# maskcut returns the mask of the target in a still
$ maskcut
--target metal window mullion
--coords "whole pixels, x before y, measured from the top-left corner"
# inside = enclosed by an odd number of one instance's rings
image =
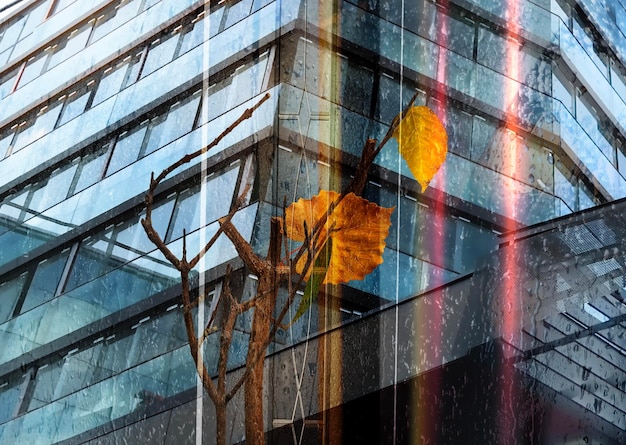
[[[21,384],[20,395],[16,404],[14,412],[11,417],[11,420],[22,414],[28,411],[28,406],[30,403],[34,390],[34,386],[36,382],[34,370],[31,366],[24,374],[23,380]]]
[[[170,213],[166,226],[165,233],[163,234],[163,238],[164,242],[167,242],[170,230],[173,230],[173,224],[174,220],[173,216],[176,210],[176,202],[178,199],[178,193],[179,192],[175,191],[169,194],[162,202],[162,205],[165,205],[169,199],[174,199],[174,204]]]
[[[39,263],[38,263],[28,268],[26,272],[27,276],[19,295],[16,301],[11,318],[18,316],[21,312],[25,299],[35,274],[37,268]]]
[[[79,245],[81,243],[77,242],[72,245],[69,253],[62,273],[60,277],[59,282],[56,289],[54,294],[54,298],[60,295],[65,287],[71,270],[77,254]]]
[[[120,134],[116,134],[108,143],[108,148],[103,155],[107,158],[104,164],[103,170],[99,179],[102,180],[105,178],[113,155],[115,145],[116,145],[119,138]],[[92,98],[93,100],[93,93]]]
[[[125,87],[135,83],[139,79],[140,79],[142,74],[149,50],[151,43],[145,45],[140,54],[140,59],[137,63],[139,64],[139,68],[135,79],[132,79],[131,83],[129,83],[130,79],[126,79],[126,82],[124,82]],[[128,73],[132,72],[131,71],[132,65],[129,64],[129,69]]]
[[[215,288],[207,294],[212,297],[211,303],[208,312],[207,316],[207,320],[215,319],[213,315],[217,308],[218,303],[221,295],[222,289],[222,283],[221,281],[215,284]],[[199,296],[199,298],[204,298],[204,296]],[[200,328],[204,330],[204,327]],[[199,282],[199,287],[201,287],[200,284]]]

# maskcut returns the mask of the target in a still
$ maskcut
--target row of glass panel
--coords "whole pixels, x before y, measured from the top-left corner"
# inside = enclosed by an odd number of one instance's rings
[[[180,16],[183,12],[191,12],[197,0],[180,0],[176,2],[168,1],[159,1],[150,8],[142,12],[137,16],[110,30],[105,38],[98,39],[48,70],[43,71],[43,64],[47,63],[46,52],[34,54],[30,62],[34,75],[30,80],[37,80],[26,83],[3,99],[3,107],[0,111],[0,121],[5,122],[16,117],[22,110],[31,108],[40,103],[42,97],[50,97],[66,85],[69,85],[84,77],[86,72],[97,68],[120,55],[122,50],[127,50],[138,43],[154,36],[157,31],[173,21],[172,17]],[[21,67],[30,72],[28,60],[21,65],[16,74],[19,81]],[[63,36],[60,41],[50,43],[60,48],[66,40]],[[84,25],[89,27],[89,22]]]
[[[620,169],[622,175],[626,174],[626,165],[623,150],[617,147],[615,135],[621,132],[621,144],[623,148],[624,135],[626,128],[622,122],[626,115],[626,88],[615,88],[616,81],[611,85],[581,46],[574,39],[573,35],[569,34],[564,24],[560,23],[562,30],[562,52],[564,59],[575,66],[571,67],[577,77],[576,81],[583,84],[577,87],[571,82],[564,78],[560,79],[554,78],[554,95],[558,95],[563,104],[577,119],[586,132],[592,137],[609,161]]]
[[[584,160],[584,165],[593,176],[599,188],[603,189],[615,200],[625,195],[626,183],[612,164],[613,159],[609,160],[569,113],[562,113],[563,104],[536,90],[511,79],[411,33],[405,30],[402,34],[404,41],[403,50],[401,55],[399,39],[385,37],[400,34],[400,29],[371,15],[367,22],[363,22],[364,11],[344,2],[342,18],[342,37],[364,45],[369,49],[380,53],[394,61],[404,64],[415,71],[449,86],[471,98],[480,99],[484,104],[520,118],[522,123],[541,137],[547,131],[561,137],[562,141],[578,140],[568,137],[567,133],[575,130],[584,143],[578,143],[570,147],[575,150],[578,157],[575,161]],[[371,36],[372,29],[376,29],[376,36]],[[316,91],[309,86],[309,91]],[[361,26],[367,23],[371,26]]]
[[[569,58],[576,63],[578,69],[588,76],[596,72],[605,84],[597,89],[605,103],[603,108],[612,110],[614,125],[604,115],[599,116],[597,110],[591,111],[594,105],[587,105],[585,101],[593,100],[588,97],[584,99],[576,97],[577,107],[569,107],[573,100],[558,93],[562,90],[562,85],[552,86],[551,61],[534,56],[527,47],[521,46],[514,42],[473,21],[459,21],[440,10],[430,3],[426,1],[406,4],[404,27],[459,54],[536,90],[561,99],[612,164],[626,172],[626,159],[613,138],[615,124],[619,125],[624,120],[620,118],[625,103],[614,92],[626,90],[618,75],[612,77],[613,87],[602,77],[590,58],[588,37],[579,44],[559,19],[545,21],[548,27],[552,26],[564,53],[580,50]],[[533,4],[525,4],[520,15],[530,17],[535,13],[537,24],[550,17],[548,12]],[[372,11],[393,23],[400,24],[400,15],[396,12],[403,8],[379,8]],[[537,117],[529,107],[524,107],[521,117],[528,119],[528,125],[532,128]],[[461,89],[471,87],[471,84],[456,83]],[[370,22],[367,30],[376,32],[376,26]],[[582,69],[580,65],[588,60],[587,69]],[[497,101],[502,96],[496,93],[492,101]],[[525,94],[527,100],[534,100],[532,94]],[[434,31],[439,29],[445,30],[443,35]],[[434,74],[437,66],[428,71]],[[505,9],[501,8],[499,13],[505,14]],[[515,60],[515,63],[506,63],[507,60]],[[478,2],[485,8],[484,2]],[[580,29],[579,24],[573,30]],[[554,82],[561,83],[555,77]],[[407,15],[407,11],[415,13]],[[461,63],[457,60],[452,63]]]
[[[195,384],[195,369],[187,346],[183,346],[142,364],[64,397],[57,401],[38,408],[0,426],[0,440],[7,443],[26,441],[32,444],[47,444],[60,442],[82,433],[158,403],[185,390],[193,388]]]
[[[24,137],[25,141],[28,137],[29,133],[35,133],[33,132],[26,131],[27,129],[22,130],[22,131],[25,136]],[[76,111],[70,111],[74,108],[70,107],[68,109],[68,116],[70,116],[78,112]],[[83,96],[75,95],[77,100],[78,98],[82,99],[78,103],[88,100]],[[10,143],[5,141],[11,138],[7,135],[3,140],[4,144],[8,144]],[[80,109],[81,107],[79,104],[76,108],[76,109]],[[44,120],[42,116],[42,125],[44,124]],[[19,142],[16,149],[20,148]],[[123,76],[119,75],[116,77],[120,78]],[[53,121],[52,117],[49,121]],[[63,119],[61,120],[67,120],[65,119],[61,118]]]
[[[552,0],[551,7],[554,14],[558,16],[570,31],[600,72],[619,94],[622,98],[626,97],[626,71],[623,65],[623,61],[626,56],[626,40],[623,33],[620,29],[626,24],[626,11],[624,7],[614,2],[608,2],[602,7],[596,7],[593,3],[583,2],[582,7],[591,14],[582,18],[576,9],[565,3],[559,4],[558,0]],[[597,31],[593,32],[587,22],[591,22],[598,25]],[[608,41],[608,45],[600,43],[600,38]],[[614,57],[612,51],[617,51],[617,57]],[[612,48],[610,55],[607,47]]]
[[[180,313],[155,319],[142,319],[133,336],[110,336],[98,338],[94,347],[72,352],[62,360],[44,364],[37,369],[34,378],[24,380],[16,379],[7,382],[0,394],[5,403],[4,419],[9,420],[18,412],[25,413],[58,400],[62,403],[69,419],[75,419],[78,412],[89,415],[88,408],[77,407],[72,398],[94,392],[102,397],[99,380],[109,378],[106,388],[135,374],[136,370],[123,371],[156,356],[154,367],[164,357],[157,357],[184,343]],[[476,266],[482,250],[485,254],[496,245],[495,235],[468,222],[435,213],[407,197],[402,197],[401,203],[392,216],[393,223],[383,264],[362,281],[352,282],[350,286],[391,301],[406,298],[450,280],[458,274],[435,266],[430,262],[428,243],[437,242],[437,233],[444,233],[441,243],[445,251],[442,256],[449,265],[465,272]],[[133,258],[149,248],[142,230],[134,219],[109,228],[103,234],[88,238],[78,251],[72,268],[78,275],[69,274],[65,288],[72,288],[76,283],[111,266],[111,254],[118,254],[114,261]],[[310,196],[332,178],[327,165],[288,150],[278,150],[275,188],[267,189],[267,195],[273,197],[289,193],[289,197]],[[116,416],[122,416],[187,388],[179,385],[169,391],[167,386],[154,385],[139,381],[140,388],[124,395],[126,410],[114,410]],[[186,209],[195,209],[197,220],[198,194],[183,192],[155,210],[155,221],[159,222],[158,232],[169,234],[175,226],[196,227],[191,223],[170,223],[170,230],[164,229],[172,206],[187,214]],[[399,203],[395,194],[370,183],[365,193],[365,197],[387,206]],[[284,341],[290,344],[311,334],[311,323],[304,317],[293,325]],[[266,245],[267,235],[263,228],[277,209],[264,204],[253,240]],[[242,363],[245,352],[245,334],[238,332],[234,347],[229,367]],[[29,430],[29,423],[42,410],[20,417],[20,427]],[[215,363],[215,343],[211,342],[207,351],[208,363]],[[253,295],[253,280],[247,279],[243,299]],[[391,250],[397,241],[403,250],[409,249],[411,256]],[[310,170],[311,177],[293,175],[294,171]],[[25,385],[32,385],[28,399],[23,399]],[[209,185],[209,189],[224,189],[226,183]],[[400,261],[401,283],[397,284],[397,261]],[[97,418],[106,423],[116,417],[102,416]],[[107,288],[120,292],[112,280]],[[4,427],[13,432],[14,422]],[[414,259],[413,254],[418,254],[427,260]],[[185,359],[191,363],[189,356],[182,355],[180,364]],[[282,292],[278,303],[286,297]],[[72,428],[74,434],[83,431]],[[98,425],[89,423],[88,429]],[[245,332],[245,319],[241,328]],[[360,306],[362,312],[369,308]],[[186,196],[195,197],[191,202]]]
[[[102,331],[102,335],[90,344],[83,343],[60,357],[55,354],[46,361],[0,381],[0,440],[5,441],[15,437],[27,438],[34,443],[51,443],[69,438],[137,411],[141,412],[150,407],[157,407],[166,399],[191,388],[196,384],[195,367],[187,345],[181,305],[174,304],[166,308],[142,317],[134,324],[127,323]],[[275,344],[272,349],[283,348],[311,335],[318,327],[315,311],[310,311],[279,336],[281,344]],[[247,350],[249,326],[247,317],[239,317],[229,355],[228,370],[244,364]],[[204,344],[204,358],[209,374],[215,374],[218,360],[218,335],[211,335]],[[241,296],[244,300],[255,294],[256,277],[244,277]],[[220,289],[219,284],[204,300],[206,322]],[[278,304],[284,302],[287,295],[286,289],[279,289]],[[192,313],[197,322],[197,310]]]
[[[582,100],[574,89],[564,95],[562,85],[554,86],[553,96],[558,97],[572,113],[613,164],[618,167],[623,176],[626,175],[626,160],[621,149],[616,146],[613,137],[614,127],[619,128],[623,135],[626,129],[623,124],[626,113],[626,71],[623,60],[618,60],[601,49],[603,45],[598,34],[593,34],[574,9],[565,4],[561,5],[556,0],[552,0],[549,4],[539,6],[529,2],[519,2],[521,7],[520,15],[535,19],[537,24],[545,23],[547,29],[551,29],[553,44],[559,48],[570,68],[584,83],[585,88],[593,91],[593,97],[599,97],[599,108],[588,94]],[[481,0],[471,0],[478,6],[508,21],[515,20],[507,11],[504,3]],[[602,17],[604,26],[601,30],[615,36],[615,30],[608,19],[605,8],[591,8],[593,15]],[[626,49],[626,41],[623,37],[611,39],[618,48]],[[551,14],[549,22],[543,19]],[[553,82],[563,82],[553,77]],[[626,50],[621,54],[626,55]],[[550,12],[543,8],[549,8]]]
[[[55,42],[51,43],[45,50],[31,57],[24,66],[3,75],[0,81],[0,99],[24,85],[108,34],[136,16],[160,2],[160,0],[123,0],[112,5],[96,17],[92,18]],[[176,27],[170,35],[166,34],[153,40],[148,46],[153,53],[138,58],[137,62],[142,71],[141,76],[146,76],[179,55],[184,53],[203,41],[204,28],[200,22],[193,30],[185,30],[183,34],[193,32],[193,36],[187,36],[179,43],[177,38],[181,27]],[[208,38],[230,27],[271,2],[267,0],[256,0],[253,5],[252,0],[244,0],[231,4],[227,4],[216,9],[211,14]],[[94,61],[89,60],[91,67]]]
[[[240,103],[259,93],[268,60],[267,54],[252,63],[247,64],[230,76],[209,88],[206,106],[209,111],[206,117],[211,121],[191,131],[200,111],[200,90],[157,114],[151,119],[137,121],[135,126],[103,142],[96,143],[81,156],[65,160],[47,176],[35,183],[26,185],[17,193],[6,198],[0,206],[0,215],[3,219],[4,228],[0,231],[0,242],[7,246],[0,255],[2,265],[39,245],[56,235],[64,233],[147,189],[150,172],[158,172],[179,158],[181,154],[196,150],[216,136],[242,112],[238,109],[248,105]],[[272,122],[271,104],[259,111],[267,122],[263,124],[257,119],[249,120],[237,128],[215,151],[233,144]],[[40,236],[25,237],[21,234],[25,228],[34,228]],[[219,117],[214,116],[223,112],[225,104],[234,108]]]
[[[138,109],[142,110],[153,107],[174,91],[179,91],[182,85],[198,82],[204,68],[203,63],[205,55],[200,45],[188,52],[118,93],[86,110],[79,116],[53,131],[48,136],[34,140],[29,147],[18,152],[2,161],[7,172],[1,180],[7,182],[14,180],[34,169],[40,168],[41,164],[66,152],[87,139],[92,139],[94,134],[103,132],[120,121],[135,118]],[[222,33],[217,34],[211,41],[211,64],[218,64],[225,61],[234,54],[251,44],[255,37],[251,33],[242,39],[236,38],[243,30],[251,27],[259,30],[259,36],[273,33],[280,22],[271,19],[278,13],[275,1]],[[97,98],[96,103],[122,86],[127,73],[133,72],[133,60],[127,59],[104,73],[105,79],[102,88],[98,87],[93,100]],[[224,112],[224,107],[222,103],[218,108],[210,107],[211,115],[218,115]],[[6,146],[16,137],[8,133],[2,143]],[[249,88],[243,84],[239,86],[244,94]],[[37,151],[37,156],[30,156],[29,150]],[[285,20],[290,20],[294,18],[286,12]],[[87,79],[87,88],[91,80]],[[40,130],[32,130],[36,133]]]
[[[0,362],[4,363],[24,353],[70,333],[109,314],[116,312],[171,286],[179,281],[178,273],[147,238],[137,216],[83,239],[77,247],[55,253],[29,267],[18,276],[5,275],[0,286],[3,320],[10,319],[0,326],[0,337],[6,346],[0,353]],[[171,195],[155,208],[154,225],[174,253],[180,257],[182,253],[181,230],[186,229],[188,250],[199,250],[203,230],[207,240],[217,231],[217,222],[212,223],[198,231],[202,218],[211,223],[230,209],[231,199],[211,200],[204,206],[200,204],[200,185]],[[239,166],[233,166],[219,174],[208,177],[204,183],[210,194],[219,189],[221,197],[233,196],[238,180]],[[209,253],[201,266],[208,270],[237,256],[233,246],[222,236]],[[238,212],[233,220],[245,239],[250,239],[257,207],[253,205]],[[204,207],[204,216],[199,215]]]
[[[95,106],[180,56],[203,42],[203,23],[200,16],[184,27],[177,27],[175,31],[153,41],[145,47],[141,47],[133,54],[126,57],[121,61],[113,64],[84,82],[82,87],[78,87],[69,93],[61,95],[58,99],[42,109],[34,115],[25,119],[21,122],[8,127],[0,136],[0,152],[5,151],[7,156],[19,150],[58,127],[80,115],[87,109]]]
[[[343,149],[357,156],[367,137],[384,135],[391,121],[408,102],[418,88],[405,79],[400,104],[400,81],[374,66],[363,66],[343,57],[335,57],[331,51],[300,38],[294,43],[295,49],[283,49],[283,54],[295,51],[294,69],[283,68],[283,80],[300,88],[284,87],[281,92],[279,111],[281,127]],[[480,116],[473,116],[450,103],[444,104],[423,92],[417,99],[417,104],[427,104],[439,114],[448,130],[450,151],[472,161],[515,179],[510,185],[522,195],[521,201],[538,201],[536,206],[545,208],[526,216],[535,222],[560,215],[562,210],[559,201],[547,196],[539,198],[547,192],[553,195],[556,190],[572,211],[593,204],[590,198],[577,200],[578,180],[562,166],[552,152],[505,129],[505,125]],[[379,162],[392,170],[397,170],[397,158],[391,148],[381,152]],[[503,210],[485,201],[486,196],[469,200],[493,211]],[[481,176],[497,183],[502,181],[502,176],[486,170]],[[323,97],[331,97],[347,109],[340,111]],[[478,184],[471,188],[459,187],[466,199],[472,188],[484,189]],[[336,66],[337,81],[330,81],[331,66]],[[476,168],[482,171],[481,167],[473,167],[466,175],[478,174]],[[507,145],[519,150],[502,150]],[[517,157],[514,162],[509,158],[514,152]],[[561,171],[554,173],[555,162]],[[341,121],[336,125],[330,125],[334,119]],[[330,128],[342,129],[331,134]],[[518,180],[528,186],[516,185]],[[369,120],[365,116],[373,116],[375,120]],[[520,168],[511,169],[512,164]],[[452,156],[450,162],[456,162]]]
[[[67,160],[48,177],[36,183],[27,185],[0,205],[0,215],[18,223],[25,221],[79,192],[158,149],[190,131],[194,126],[199,107],[201,89],[196,93],[173,105],[163,113],[143,122],[139,128],[131,132],[125,131],[112,141],[99,144],[82,156]]]
[[[17,43],[29,36],[39,24],[47,18],[52,16],[77,0],[46,0],[37,2],[12,17],[0,27],[0,66],[5,65],[8,61],[13,50]],[[3,97],[0,93],[0,98]]]
[[[161,0],[121,0],[112,4],[99,14],[50,43],[45,49],[32,55],[24,65],[2,76],[2,87],[0,87],[0,99],[40,76],[44,72],[50,70],[87,46],[105,36],[113,30],[155,4]],[[30,13],[29,17],[39,17],[41,21],[48,5],[44,2]],[[7,32],[18,26],[20,22],[15,22]],[[3,43],[8,40],[3,39],[0,43],[0,51],[4,48]],[[11,49],[10,47],[7,51],[7,59]]]
[[[471,116],[449,104],[443,108],[431,98],[427,102],[425,94],[418,103],[428,104],[436,110],[440,107],[440,115],[448,122],[449,138],[449,151],[447,161],[430,185],[497,214],[506,215],[508,198],[515,195],[519,210],[514,218],[525,224],[532,224],[595,205],[587,187],[561,163],[559,157],[548,150],[507,130],[505,126],[477,116]],[[298,98],[297,106],[304,107],[300,115],[282,116],[279,122],[282,131],[295,134],[301,131],[311,142],[318,141],[328,145],[339,147],[357,157],[367,137],[382,139],[388,128],[354,112],[344,109],[336,115],[334,108],[329,117],[322,118],[311,116],[306,108],[309,103],[320,105],[324,101],[305,92],[295,90],[289,96]],[[412,176],[403,161],[398,161],[397,143],[392,138],[375,161],[388,169],[401,172],[405,176]],[[392,90],[391,97],[399,98],[399,82],[388,82]],[[413,94],[408,86],[402,89],[406,100]],[[333,120],[339,120],[342,131],[333,130]],[[494,194],[492,190],[508,190],[512,195]],[[516,168],[511,170],[512,163],[510,157],[514,152],[516,157]],[[510,150],[502,150],[502,146],[509,146]]]
[[[88,1],[84,0],[45,0],[33,4],[11,16],[0,27],[0,65],[13,65],[21,57],[45,45],[49,40],[61,34],[69,26],[74,24],[91,10],[105,7],[109,0]],[[91,18],[92,23],[98,20],[97,27],[107,27],[104,23],[116,16],[116,10],[124,7],[127,0],[114,1],[112,6],[96,17]],[[145,0],[146,2],[141,9],[145,10],[152,4],[157,3],[153,0]],[[52,46],[60,43],[56,42]]]
[[[392,224],[387,238],[383,264],[362,281],[348,284],[386,300],[404,299],[418,294],[435,283],[442,283],[434,278],[437,274],[445,281],[476,269],[482,258],[497,247],[497,237],[491,230],[432,209],[411,196],[401,195],[384,187],[369,183],[364,192],[364,197],[385,207],[395,207],[391,217]],[[338,183],[337,174],[328,165],[318,162],[314,154],[301,149],[295,151],[282,148],[274,155],[276,168],[273,174],[272,187],[268,188],[266,198],[267,202],[294,202],[301,198],[310,198],[320,190],[336,187]],[[254,241],[267,250],[269,233],[261,230]],[[404,280],[397,288],[395,268],[399,261]],[[259,225],[269,227],[269,216],[265,214],[266,222]],[[273,208],[274,214],[280,214],[279,209]],[[261,212],[267,212],[271,209],[264,208]]]
[[[106,379],[114,375],[185,345],[187,338],[182,321],[182,313],[174,304],[170,310],[156,317],[144,317],[140,323],[125,328],[108,331],[105,336],[98,338],[93,345],[74,350],[65,356],[39,365],[28,378],[13,377],[6,380],[0,390],[0,423],[4,423],[20,414],[28,412]],[[30,385],[30,391],[24,391],[24,385]],[[28,393],[28,401],[23,397]]]
[[[497,27],[486,18],[466,17],[468,12],[450,3],[445,9],[427,0],[412,0],[408,1],[392,0],[383,4],[358,2],[353,0],[347,0],[355,6],[364,8],[373,15],[378,16],[413,33],[465,57],[545,93],[550,93],[550,61],[530,46],[522,46],[503,31],[496,31]],[[380,31],[379,20],[373,20],[369,17],[364,16],[360,18],[364,32],[369,32],[384,46],[385,40],[375,34]],[[354,7],[349,7],[347,13],[354,18]],[[535,25],[541,22],[541,16],[536,18]],[[515,60],[515,64],[506,61]],[[478,23],[477,18],[483,20]]]

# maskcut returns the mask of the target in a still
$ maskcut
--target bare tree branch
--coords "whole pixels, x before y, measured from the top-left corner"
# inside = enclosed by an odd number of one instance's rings
[[[264,273],[264,271],[270,268],[269,262],[263,259],[254,253],[250,244],[244,239],[236,228],[235,228],[230,219],[222,218],[219,221],[220,226],[225,234],[233,244],[239,256],[244,262],[255,274],[260,275]]]

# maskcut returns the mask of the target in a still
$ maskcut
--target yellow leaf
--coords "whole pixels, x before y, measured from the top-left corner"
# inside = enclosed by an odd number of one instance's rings
[[[444,126],[432,110],[425,106],[416,106],[409,109],[406,115],[393,132],[393,136],[398,140],[399,150],[416,180],[420,183],[423,192],[426,188],[445,160],[447,152],[447,134]]]
[[[319,251],[328,237],[332,238],[330,261],[323,284],[336,284],[353,280],[361,280],[383,261],[382,255],[391,222],[390,218],[394,208],[383,208],[351,193],[342,200],[328,216],[318,239],[317,246]],[[305,241],[305,223],[310,236],[316,224],[328,211],[331,204],[339,198],[339,194],[333,191],[322,191],[311,199],[301,199],[289,206],[285,212],[287,237],[297,241]],[[305,261],[301,260],[295,267],[301,274]]]

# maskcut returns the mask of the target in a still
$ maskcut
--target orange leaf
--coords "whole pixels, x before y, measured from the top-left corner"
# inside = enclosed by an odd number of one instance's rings
[[[393,132],[393,136],[398,140],[399,150],[416,180],[420,183],[423,192],[426,188],[445,160],[447,152],[447,134],[444,126],[432,110],[425,106],[416,106],[409,109],[406,115]]]
[[[383,208],[362,198],[350,193],[337,205],[322,228],[318,243],[319,251],[324,244],[327,236],[332,237],[330,261],[323,284],[336,284],[353,280],[361,280],[383,261],[382,256],[390,225],[390,219],[393,208]],[[301,199],[289,206],[285,212],[287,236],[295,241],[304,241],[305,237],[304,221],[310,234],[317,223],[328,211],[331,203],[336,201],[340,195],[332,191],[322,191],[316,196],[307,200]],[[296,268],[301,274],[304,262],[300,261]]]

